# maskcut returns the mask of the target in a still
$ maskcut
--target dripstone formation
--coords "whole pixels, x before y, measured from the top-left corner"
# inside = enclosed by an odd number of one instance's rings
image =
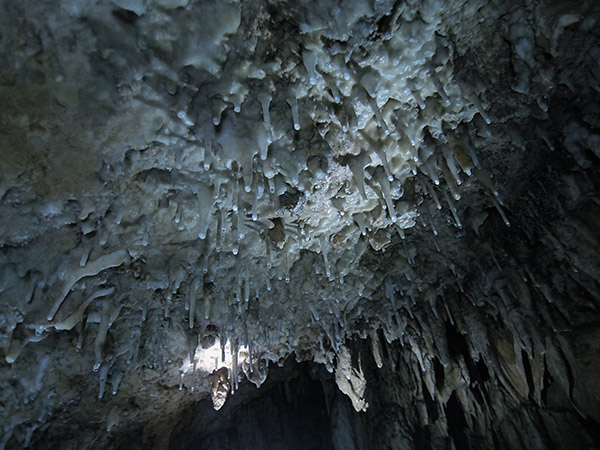
[[[600,4],[594,1],[370,0],[332,1],[220,0],[0,0],[0,449],[64,449],[570,449],[600,447]]]

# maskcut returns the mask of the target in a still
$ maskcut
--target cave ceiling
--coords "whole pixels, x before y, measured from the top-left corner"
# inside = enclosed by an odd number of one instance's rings
[[[435,0],[278,1],[112,0],[4,0],[0,10],[0,448],[117,448],[118,436],[137,429],[150,448],[167,448],[180,410],[203,399],[219,411],[248,381],[259,387],[269,379],[269,371],[291,359],[321,366],[361,415],[384,407],[376,393],[398,376],[399,403],[429,398],[427,405],[405,414],[430,427],[431,437],[448,435],[450,404],[466,410],[464,427],[477,436],[533,427],[540,432],[517,441],[483,440],[480,448],[540,447],[560,440],[556,422],[570,430],[600,421],[599,290],[600,10],[596,2]],[[494,423],[526,403],[537,412]],[[545,409],[568,411],[568,420]],[[412,448],[409,439],[389,448]]]

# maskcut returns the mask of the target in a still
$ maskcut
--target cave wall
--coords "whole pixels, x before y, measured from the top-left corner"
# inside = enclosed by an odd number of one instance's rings
[[[356,1],[349,5],[327,2],[136,0],[14,2],[0,2],[0,98],[0,357],[0,448],[278,448],[520,448],[595,448],[599,441],[599,240],[600,70],[599,7],[594,2]],[[269,434],[258,421],[272,421]]]

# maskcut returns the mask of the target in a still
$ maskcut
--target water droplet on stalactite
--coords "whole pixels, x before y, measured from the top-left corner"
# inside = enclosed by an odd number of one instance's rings
[[[364,130],[360,130],[360,134],[367,144],[369,149],[373,150],[378,156],[385,171],[388,181],[392,182],[394,178],[391,171],[387,157],[383,144],[377,142],[372,139]]]
[[[556,148],[550,139],[547,135],[542,133],[540,136],[542,139],[546,144],[551,151],[554,151]]]
[[[316,69],[317,60],[317,56],[315,52],[310,50],[304,50],[302,53],[303,64],[307,72],[309,80],[310,85],[315,85],[317,82],[317,77],[318,75]]]
[[[352,217],[358,226],[361,233],[364,237],[367,234],[367,230],[365,217],[363,213],[357,213],[359,214],[354,214]]]
[[[511,224],[504,212],[504,211],[497,200],[496,198],[497,197],[492,195],[491,197],[494,205],[500,214],[506,226],[510,228]]]
[[[270,280],[270,276],[268,272],[267,271],[266,282],[266,290],[270,292],[272,288]]]
[[[205,171],[209,171],[212,158],[213,158],[213,153],[211,149],[207,147],[204,150],[203,167]]]
[[[120,370],[119,371],[113,372],[111,376],[111,380],[112,392],[111,392],[113,396],[117,395],[119,385],[124,374],[124,372]]]
[[[461,199],[461,196],[459,192],[459,188],[455,181],[455,180],[447,168],[443,168],[444,177],[446,182],[446,185],[450,192],[452,198],[457,201]]]
[[[238,211],[236,211],[237,236],[240,241],[244,240],[245,236],[245,226],[244,219],[246,212],[247,211],[241,211],[238,207]]]
[[[441,210],[442,208],[440,201],[435,190],[431,184],[429,182],[426,177],[420,175],[419,179],[420,180],[424,188],[426,194],[429,193],[433,199],[435,203],[438,210]]]
[[[328,86],[331,91],[333,98],[334,102],[338,104],[342,103],[341,94],[335,82],[328,82]]]
[[[177,116],[185,125],[189,127],[194,126],[195,123],[193,121],[184,110],[180,110],[179,112],[178,110]]]
[[[197,364],[195,359],[195,355],[194,353],[193,364],[192,373],[192,377],[190,387],[190,391],[193,392],[195,391],[196,375],[196,366]]]
[[[408,87],[417,103],[418,107],[422,110],[423,110],[427,107],[426,106],[425,102],[421,96],[419,88],[414,81],[408,79],[407,83],[407,87]]]
[[[207,251],[205,250],[201,256],[201,269],[203,274],[207,274],[208,272],[208,265],[209,255]]]
[[[437,168],[436,161],[435,162],[433,157],[423,161],[423,166],[427,171],[434,184],[436,186],[440,184],[440,180],[437,172]]]
[[[445,161],[448,169],[455,181],[457,185],[462,185],[462,180],[460,179],[459,172],[454,155],[454,154],[448,145],[443,145],[442,150]]]
[[[253,222],[258,220],[258,199],[256,195],[252,197],[252,211],[251,213]]]
[[[219,212],[219,226],[221,242],[220,240],[218,244],[222,244],[222,240],[227,232],[227,210],[225,206],[221,205]]]
[[[470,101],[471,100],[485,122],[488,125],[492,123],[492,122],[481,102],[479,98],[479,96],[474,93],[472,93],[469,97]]]
[[[491,178],[491,174],[485,170],[479,169],[475,169],[474,172],[475,177],[486,187],[496,198],[499,194]]]
[[[430,226],[434,235],[434,236],[438,236],[438,234],[439,234],[431,213],[429,206],[426,206],[425,209],[427,217],[428,217]]]
[[[208,187],[204,185],[201,185],[196,193],[200,208],[199,217],[199,226],[198,237],[203,241],[206,237],[208,228],[212,214],[212,210],[214,203],[214,199]]]
[[[454,159],[463,171],[465,173],[469,176],[472,174],[473,167],[471,163],[471,159],[467,153],[461,142],[456,138],[450,135],[449,134],[448,140],[452,148],[452,155]],[[450,159],[450,156],[447,158]]]
[[[445,196],[446,201],[448,204],[457,226],[460,230],[462,228],[462,224],[458,216],[457,210],[452,200],[446,191],[447,190],[443,190],[444,198]]]
[[[349,167],[352,173],[358,189],[363,198],[367,200],[364,181],[365,177],[365,170],[368,165],[371,164],[371,160],[370,156],[366,153],[362,153],[354,158],[349,162]]]
[[[109,370],[111,365],[107,362],[103,362],[99,369],[99,390],[98,399],[102,399],[104,393]]]
[[[377,104],[377,100],[375,98],[369,97],[369,103],[375,115],[377,122],[378,127],[382,129],[385,135],[389,135],[390,131],[383,117],[380,109]]]
[[[328,246],[327,242],[326,237],[322,236],[320,240],[321,246],[320,245],[321,252],[323,256],[326,274],[327,278],[331,280],[331,275],[329,262],[328,257]]]
[[[383,360],[381,355],[380,344],[379,339],[377,334],[377,330],[372,329],[370,333],[370,337],[372,349],[373,356],[376,364],[378,368],[383,368]]]
[[[285,281],[286,283],[290,283],[290,263],[289,250],[287,250],[284,252],[285,266]]]
[[[275,183],[273,178],[267,178],[267,180],[269,188],[269,192],[272,194],[274,194],[276,189],[275,187]]]
[[[287,99],[288,103],[290,106],[293,125],[294,130],[299,131],[301,128],[299,117],[298,106],[297,100],[294,94],[292,94],[292,96]]]
[[[379,169],[376,173],[376,178],[382,189],[384,200],[386,204],[389,215],[392,222],[396,222],[397,218],[392,198],[391,199],[390,185],[388,180],[385,175],[386,174]]]
[[[76,352],[79,352],[81,349],[83,344],[84,330],[84,324],[82,320],[78,325],[77,327],[78,337],[75,349]]]

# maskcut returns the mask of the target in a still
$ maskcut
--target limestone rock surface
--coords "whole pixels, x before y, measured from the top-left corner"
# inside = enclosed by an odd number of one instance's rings
[[[211,0],[0,0],[0,449],[191,448],[325,448],[346,449],[479,448],[593,448],[599,445],[600,403],[600,257],[600,5],[593,1],[363,0],[339,1]]]

